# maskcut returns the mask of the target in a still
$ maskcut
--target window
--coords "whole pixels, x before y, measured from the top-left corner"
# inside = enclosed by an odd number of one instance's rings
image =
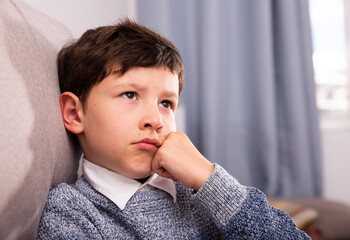
[[[344,0],[310,0],[310,14],[313,43],[313,59],[315,74],[317,103],[319,110],[326,112],[347,112],[349,109],[349,82],[347,69],[348,69],[345,20]]]

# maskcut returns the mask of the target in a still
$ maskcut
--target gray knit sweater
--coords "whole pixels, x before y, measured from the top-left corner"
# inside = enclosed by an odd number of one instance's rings
[[[171,195],[164,191],[156,188],[145,191],[138,191],[130,200],[122,211],[110,200],[98,192],[82,177],[74,185],[62,184],[51,190],[41,219],[38,231],[38,239],[218,239],[220,235],[225,239],[310,239],[306,234],[298,229],[290,217],[282,211],[268,206],[265,195],[257,189],[241,185],[221,167],[216,165],[214,172],[198,192],[194,193],[192,189],[187,188],[180,183],[176,183],[177,199],[175,204]]]

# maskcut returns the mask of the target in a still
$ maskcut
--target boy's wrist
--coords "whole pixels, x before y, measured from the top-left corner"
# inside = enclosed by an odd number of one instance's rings
[[[195,183],[194,187],[192,188],[195,189],[197,191],[198,191],[211,175],[213,172],[215,168],[215,165],[212,163],[208,161],[205,168],[198,174],[198,179]]]

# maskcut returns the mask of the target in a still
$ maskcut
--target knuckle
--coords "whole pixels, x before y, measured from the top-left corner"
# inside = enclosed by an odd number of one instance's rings
[[[177,133],[182,136],[185,136],[187,134],[183,133],[185,132],[179,131]]]
[[[163,147],[167,144],[164,142],[161,147],[157,150],[156,156],[158,157],[162,157],[164,155],[165,149],[164,151],[165,147]]]
[[[163,168],[164,167],[165,167],[167,162],[167,158],[164,157],[160,157],[158,161],[159,166]]]
[[[178,137],[184,139],[182,138],[187,138],[187,135],[183,132],[177,132],[177,135]]]
[[[173,138],[176,134],[176,132],[173,132],[169,133],[169,134],[167,138],[169,139]]]

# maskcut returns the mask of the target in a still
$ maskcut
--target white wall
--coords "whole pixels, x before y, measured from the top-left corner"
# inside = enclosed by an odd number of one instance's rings
[[[350,126],[348,120],[345,122],[329,122],[322,121],[325,123],[321,127],[321,139],[323,151],[323,188],[325,198],[346,203],[350,205]]]
[[[62,23],[70,30],[75,38],[77,38],[88,29],[111,24],[117,23],[119,19],[127,16],[132,19],[136,20],[137,13],[136,0],[23,0],[23,1]]]

